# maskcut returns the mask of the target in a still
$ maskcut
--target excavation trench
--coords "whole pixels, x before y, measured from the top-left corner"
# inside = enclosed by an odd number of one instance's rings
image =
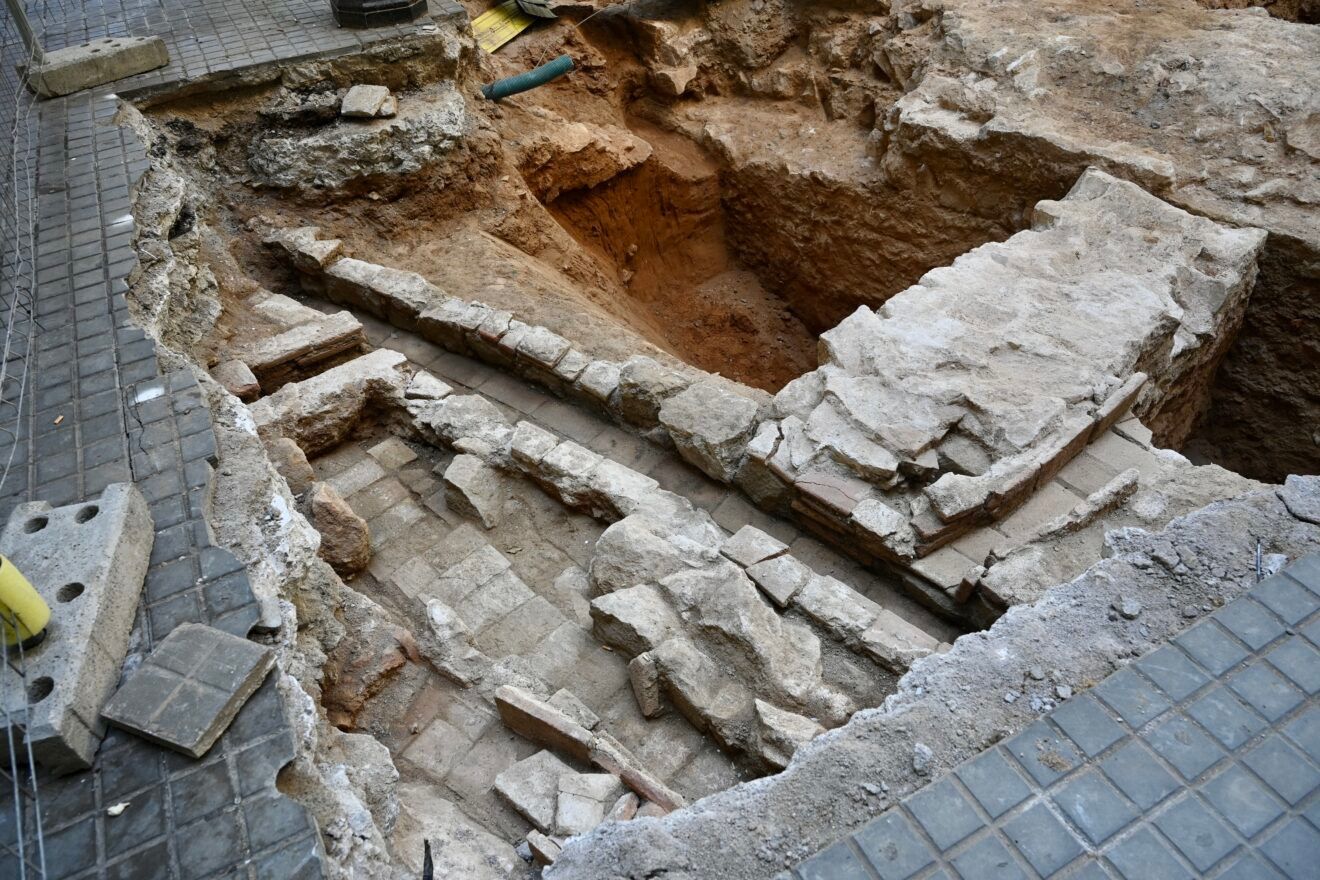
[[[861,306],[875,308],[934,268],[1025,227],[1034,202],[1064,195],[1080,168],[1028,178],[1012,170],[1001,181],[905,155],[881,171],[873,129],[902,91],[875,65],[856,61],[847,77],[813,77],[800,45],[753,76],[711,75],[679,99],[661,93],[641,63],[647,40],[611,26],[590,34],[534,31],[486,66],[508,73],[565,40],[589,62],[569,79],[494,107],[476,99],[471,59],[456,60],[447,77],[369,66],[302,77],[295,88],[261,86],[227,94],[158,102],[152,109],[153,157],[175,163],[186,177],[167,239],[191,244],[216,277],[206,297],[145,304],[156,333],[211,369],[243,343],[275,337],[288,329],[269,319],[271,292],[332,313],[339,308],[304,295],[303,277],[261,243],[269,228],[315,226],[350,258],[419,274],[445,292],[554,331],[591,357],[624,361],[638,353],[699,368],[771,393],[816,366],[817,336]],[[344,731],[369,733],[387,746],[402,776],[403,815],[393,845],[411,867],[422,838],[447,833],[470,842],[485,861],[507,859],[535,823],[497,788],[497,777],[542,751],[503,725],[491,699],[496,684],[540,682],[550,695],[569,690],[613,736],[684,797],[693,800],[774,770],[696,712],[643,713],[629,660],[602,643],[591,612],[593,552],[608,522],[562,503],[533,478],[501,482],[500,522],[491,526],[458,504],[443,482],[461,451],[424,441],[375,411],[310,459],[311,479],[336,487],[349,511],[371,529],[371,563],[347,584],[364,601],[336,610],[346,634],[325,650],[317,688],[327,722]],[[484,365],[455,355],[359,310],[366,343],[302,369],[288,380],[312,379],[368,348],[393,348],[461,393],[482,397],[512,421],[527,420],[657,481],[734,533],[739,515],[791,540],[791,551],[944,642],[959,631],[902,597],[890,582],[849,563],[633,434]],[[1187,450],[1249,474],[1273,476],[1315,465],[1298,427],[1289,425],[1287,443],[1252,461],[1253,396],[1281,393],[1260,384],[1290,383],[1288,419],[1303,423],[1316,404],[1295,374],[1314,367],[1314,347],[1288,337],[1301,318],[1293,262],[1272,252],[1261,283],[1286,295],[1254,298]],[[452,600],[472,621],[472,644],[494,662],[479,684],[439,674],[415,643],[435,622],[418,598],[478,550],[504,567],[488,598]],[[790,637],[819,642],[819,675],[850,709],[877,706],[896,688],[897,675],[794,611],[778,612]],[[340,120],[337,103],[352,80],[386,80],[397,89],[400,111],[396,120]],[[280,385],[262,380],[263,396]]]

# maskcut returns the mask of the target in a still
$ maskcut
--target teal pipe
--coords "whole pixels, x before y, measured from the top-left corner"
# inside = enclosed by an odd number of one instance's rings
[[[571,57],[565,54],[548,63],[527,72],[500,80],[488,85],[482,86],[482,93],[487,99],[495,101],[538,87],[566,74],[574,68],[574,63]]]

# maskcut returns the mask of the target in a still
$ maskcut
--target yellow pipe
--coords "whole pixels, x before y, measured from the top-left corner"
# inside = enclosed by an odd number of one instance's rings
[[[21,642],[24,648],[35,646],[43,637],[51,615],[50,608],[22,573],[4,556],[0,554],[0,631],[7,646],[16,646]]]

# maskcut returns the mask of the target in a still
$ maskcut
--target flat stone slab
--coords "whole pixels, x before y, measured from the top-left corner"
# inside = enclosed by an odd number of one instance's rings
[[[338,312],[313,321],[298,324],[276,335],[240,346],[233,353],[235,358],[245,363],[260,382],[265,391],[270,392],[290,381],[296,380],[319,364],[365,348],[366,338],[361,324],[350,312]]]
[[[196,759],[202,757],[226,729],[246,700],[256,691],[275,662],[272,649],[205,625],[186,623],[175,628],[106,704],[102,714],[109,723]]]
[[[495,790],[520,814],[543,833],[553,833],[556,817],[560,778],[574,771],[551,752],[543,750],[511,766],[496,777]]]
[[[14,510],[0,538],[0,552],[29,580],[52,610],[45,641],[24,654],[25,681],[9,666],[0,667],[0,702],[9,718],[22,718],[22,695],[26,692],[31,710],[26,736],[38,763],[59,774],[89,767],[105,730],[99,712],[118,681],[154,541],[153,521],[143,496],[132,484],[112,484],[96,500],[55,508],[44,502],[25,503]],[[0,735],[0,752],[7,751],[7,737]]]
[[[47,52],[42,63],[29,70],[30,81],[34,90],[43,97],[62,96],[165,66],[169,63],[169,53],[162,39],[158,37],[113,37]]]

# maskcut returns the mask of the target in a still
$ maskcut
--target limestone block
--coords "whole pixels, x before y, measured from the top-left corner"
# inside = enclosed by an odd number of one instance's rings
[[[667,530],[639,515],[634,515],[617,522],[605,530],[597,541],[588,571],[593,590],[599,595],[645,583],[652,583],[715,557],[717,550],[692,543],[682,546],[663,536]]]
[[[612,736],[606,733],[600,733],[594,738],[591,757],[596,765],[617,777],[640,797],[658,804],[668,810],[679,809],[687,805],[686,799],[668,787]]]
[[[404,442],[396,437],[389,437],[366,450],[369,455],[383,466],[387,471],[393,471],[417,459],[417,453]]]
[[[453,445],[462,439],[468,438],[480,441],[494,448],[499,448],[510,437],[512,430],[504,416],[494,404],[480,395],[451,395],[442,400],[430,403],[415,417],[415,421],[424,432],[433,435],[445,444]]]
[[[725,747],[741,750],[746,747],[752,708],[752,695],[731,677],[730,671],[723,668],[686,638],[678,637],[666,641],[653,652],[666,694],[677,710],[699,729],[709,731]]]
[[[599,717],[589,708],[571,691],[561,688],[552,695],[548,702],[549,705],[559,710],[586,729],[591,730],[595,729],[600,723]]]
[[[309,489],[315,481],[315,474],[302,449],[293,441],[284,437],[276,437],[266,445],[268,454],[277,471],[285,480],[293,494],[300,495]]]
[[[605,816],[605,821],[628,821],[635,816],[640,805],[640,799],[633,792],[625,792],[615,802]]]
[[[607,810],[622,793],[622,786],[613,774],[586,774],[570,772],[560,776],[555,826],[558,833],[572,836],[586,833],[603,821]]]
[[[722,554],[744,568],[750,567],[771,558],[784,554],[788,549],[787,545],[756,527],[747,524],[721,545]]]
[[[348,89],[341,102],[340,115],[349,118],[374,118],[394,115],[395,107],[385,107],[393,99],[390,91],[386,86],[358,84]]]
[[[241,345],[233,350],[234,357],[246,364],[261,383],[264,390],[271,391],[309,371],[313,371],[318,364],[344,356],[365,347],[366,341],[361,323],[348,312],[341,312],[297,325],[276,335]]]
[[[644,356],[634,356],[620,367],[618,389],[620,414],[628,422],[644,429],[657,426],[660,408],[665,401],[685,389],[689,384],[688,380],[674,371],[664,367],[652,359]]]
[[[814,575],[794,598],[792,604],[843,642],[854,642],[874,621],[881,610],[876,604],[837,579],[828,576]]]
[[[453,387],[427,372],[422,370],[416,373],[405,389],[405,398],[413,400],[440,400],[451,394]]]
[[[796,750],[824,732],[825,728],[815,721],[798,714],[786,711],[757,698],[755,702],[759,756],[770,766],[776,769],[782,769],[787,766]]]
[[[630,684],[640,711],[646,718],[655,718],[664,714],[667,707],[663,699],[658,667],[653,655],[648,652],[636,656],[628,664]]]
[[[571,768],[549,751],[543,750],[514,764],[496,776],[494,788],[512,807],[538,830],[544,833],[551,833],[554,828],[557,806],[560,776],[572,772]]]
[[[586,498],[592,509],[593,515],[603,519],[616,520],[650,508],[659,498],[659,485],[657,481],[611,460],[605,459],[589,472],[586,478]]]
[[[651,650],[670,637],[681,632],[681,622],[661,592],[655,587],[648,584],[639,585],[607,593],[592,600],[591,613],[594,634],[602,642],[621,651],[629,658]]]
[[[755,584],[780,608],[787,608],[799,590],[815,575],[810,569],[790,554],[764,560],[749,567],[746,572]]]
[[[400,399],[407,380],[403,369],[408,360],[401,353],[386,349],[377,349],[308,379],[284,385],[279,391],[250,405],[249,410],[262,438],[283,435],[293,440],[311,457],[339,445],[358,422],[369,405],[393,402]]]
[[[657,413],[658,421],[668,432],[681,456],[712,478],[727,483],[732,482],[756,425],[758,406],[750,400],[707,382],[698,382],[663,400]]]
[[[907,518],[883,502],[876,499],[866,499],[858,504],[852,512],[850,521],[866,543],[879,546],[891,557],[902,560],[911,560],[915,555],[916,535]]]
[[[496,690],[494,700],[502,720],[510,729],[531,741],[581,761],[589,761],[593,742],[593,735],[587,729],[560,710],[537,698],[527,691],[511,685],[504,685]]]
[[[544,456],[559,444],[559,439],[552,433],[530,422],[520,420],[515,427],[510,441],[510,454],[515,462],[532,474],[539,473],[539,465]]]
[[[553,839],[538,831],[534,830],[528,834],[526,839],[534,861],[539,867],[546,867],[555,863],[561,852],[561,846]]]
[[[37,762],[55,774],[89,768],[104,732],[99,721],[101,709],[118,682],[154,540],[152,517],[143,496],[132,484],[111,484],[97,499],[53,509],[46,501],[21,504],[14,509],[0,537],[0,553],[28,579],[52,611],[52,623],[42,644],[25,654],[27,679],[23,680],[8,666],[0,667],[0,697],[7,719],[22,718],[22,694],[27,690],[31,711],[26,727],[26,740]],[[7,737],[0,731],[0,759],[8,754]],[[25,732],[13,729],[17,746]]]
[[[618,364],[607,361],[594,361],[583,369],[576,382],[576,386],[590,398],[602,404],[608,403],[620,384],[621,368]]]
[[[313,488],[310,501],[310,507],[313,524],[322,537],[318,554],[342,576],[349,576],[364,569],[371,561],[371,545],[369,528],[365,520],[357,515],[333,487],[326,483],[320,483]]]
[[[305,323],[318,321],[325,317],[324,313],[303,304],[285,295],[266,292],[262,294],[251,296],[248,301],[253,312],[283,329],[287,329]],[[313,242],[318,245],[331,244],[338,245],[338,242]]]
[[[544,327],[530,325],[518,344],[517,355],[532,365],[546,371],[552,371],[571,347],[568,341]]]
[[[450,509],[461,515],[477,519],[489,530],[501,522],[503,517],[503,504],[508,494],[505,479],[500,473],[476,456],[461,454],[456,456],[444,472],[445,498]]]
[[[862,652],[889,670],[901,675],[909,669],[913,661],[932,653],[940,647],[939,641],[921,629],[886,609],[881,609],[872,624],[860,637],[860,648]]]
[[[250,402],[256,399],[261,393],[260,384],[250,368],[240,360],[229,360],[220,363],[211,370],[211,376],[229,392],[244,402]]]

